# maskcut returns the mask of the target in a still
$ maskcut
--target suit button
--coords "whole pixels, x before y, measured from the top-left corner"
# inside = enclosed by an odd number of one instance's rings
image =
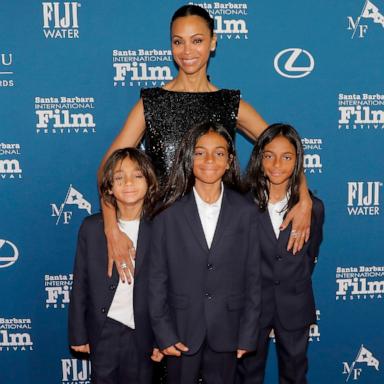
[[[106,308],[102,307],[104,308],[101,308],[101,311],[103,314],[106,313]]]
[[[279,285],[280,283],[280,281],[279,280],[275,280],[274,283],[275,285]]]
[[[282,257],[280,256],[276,256],[276,260],[278,261],[282,260]]]
[[[207,264],[207,269],[209,270],[213,270],[213,264],[209,264],[211,263]]]
[[[213,298],[213,296],[211,294],[207,293],[205,293],[205,297],[209,300]]]
[[[116,286],[112,284],[112,285],[109,286],[110,291],[111,290],[115,290],[116,288]]]

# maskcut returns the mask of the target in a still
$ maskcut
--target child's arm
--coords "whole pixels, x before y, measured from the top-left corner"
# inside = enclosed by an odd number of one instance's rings
[[[253,351],[255,350],[259,331],[259,318],[261,310],[261,281],[260,266],[261,262],[259,238],[259,231],[257,219],[257,211],[252,209],[250,213],[251,218],[250,219],[248,241],[248,253],[246,269],[246,288],[245,307],[240,324],[237,356],[239,358],[246,352]]]
[[[167,298],[168,282],[168,273],[167,262],[165,253],[164,234],[164,216],[161,214],[154,219],[152,229],[150,259],[149,278],[149,308],[152,326],[160,351],[175,345],[180,341],[171,317]]]
[[[85,224],[83,223],[80,228],[78,236],[77,248],[74,266],[74,276],[73,285],[70,298],[68,321],[68,327],[69,343],[72,348],[76,350],[73,346],[78,347],[87,345],[89,341],[86,324],[86,309],[87,287],[87,277],[86,256],[87,248],[86,241]]]

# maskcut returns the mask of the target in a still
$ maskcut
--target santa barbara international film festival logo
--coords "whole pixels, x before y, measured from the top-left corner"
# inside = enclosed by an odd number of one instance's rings
[[[61,360],[62,376],[62,384],[91,384],[91,365],[88,359],[81,360],[72,358],[65,358]]]
[[[348,382],[350,380],[354,381],[359,380],[360,376],[362,376],[363,370],[370,368],[376,371],[379,371],[379,361],[373,354],[370,350],[369,350],[362,344],[359,349],[357,354],[354,360],[350,363],[345,361],[342,363],[343,367],[342,374],[346,376],[345,382]]]
[[[12,53],[0,53],[0,88],[13,87],[15,84],[14,76],[13,55]]]
[[[384,34],[384,4],[382,0],[375,0],[376,4],[380,3],[381,10],[371,1],[367,0],[363,3],[360,15],[356,17],[351,16],[347,16],[347,30],[351,32],[351,38],[364,38],[368,31],[368,29],[372,22],[378,24],[377,28],[382,27],[382,31]]]
[[[302,138],[302,142],[303,148],[305,152],[304,157],[304,172],[311,174],[318,174],[322,173],[322,165],[321,161],[320,152],[322,149],[323,139],[319,138]]]
[[[18,259],[19,255],[19,251],[15,244],[11,241],[6,239],[0,239],[0,268],[5,268],[13,265]]]
[[[112,55],[112,59],[114,71],[114,86],[145,87],[162,87],[168,81],[172,80],[171,66],[173,65],[173,59],[171,50],[167,49],[130,49],[128,50],[113,50]]]
[[[78,209],[85,210],[91,215],[91,205],[83,196],[83,194],[76,189],[71,185],[70,185],[67,191],[65,198],[62,203],[58,205],[54,203],[51,203],[51,216],[56,218],[56,226],[60,223],[65,224],[69,224],[72,218],[73,214],[73,206],[77,207]]]
[[[338,129],[353,130],[365,130],[378,131],[384,129],[384,94],[369,94],[365,93],[361,94],[347,94],[339,93],[338,98],[338,106],[339,112]]]
[[[16,143],[0,143],[0,180],[9,179],[22,179],[22,170],[20,164],[19,157],[21,153],[21,148],[20,144]]]
[[[215,29],[214,31],[219,39],[235,40],[248,39],[248,30],[247,26],[248,10],[249,3],[217,2],[189,2],[189,4],[197,5],[205,9],[215,21]]]
[[[336,300],[340,301],[355,300],[382,299],[384,295],[384,266],[352,266],[348,267],[336,267]]]
[[[65,2],[42,2],[43,20],[43,31],[45,38],[58,39],[68,38],[67,39],[79,38],[79,30],[78,11],[81,6],[81,3],[73,1],[69,1]]]
[[[32,322],[30,318],[21,319],[17,318],[4,318],[0,317],[0,352],[5,351],[22,351],[33,350],[33,343],[31,339]]]
[[[380,199],[381,191],[383,184],[381,181],[352,181],[348,183],[348,192],[347,209],[348,215],[353,216],[376,216],[380,214]]]
[[[70,290],[72,289],[73,279],[73,274],[68,274],[52,275],[46,274],[44,277],[44,281],[46,296],[46,308],[50,308],[59,309],[65,308],[69,303],[70,299]]]
[[[299,48],[287,48],[277,53],[274,59],[274,67],[277,73],[284,77],[293,79],[306,77],[313,72],[315,65],[315,61],[311,53],[305,49]]]
[[[69,133],[82,134],[96,133],[96,125],[94,119],[95,98],[91,97],[68,97],[63,96],[59,97],[35,97],[36,134],[65,134]]]
[[[310,326],[309,332],[309,336],[308,341],[311,342],[320,342],[320,332],[319,328],[320,316],[320,310],[316,310],[316,317],[317,323]],[[272,329],[269,336],[271,340],[275,343],[276,342],[275,338],[275,334],[273,329]]]

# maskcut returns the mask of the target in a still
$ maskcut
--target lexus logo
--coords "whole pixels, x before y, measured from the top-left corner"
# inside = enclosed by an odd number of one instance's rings
[[[19,254],[19,252],[16,246],[11,242],[7,240],[1,239],[0,240],[0,268],[4,268],[12,265],[17,261]]]
[[[275,56],[274,63],[275,70],[282,76],[288,78],[299,78],[304,77],[308,75],[313,71],[315,63],[312,55],[307,51],[303,49],[299,48],[289,48],[280,52]],[[295,63],[299,58],[302,64],[295,66]]]

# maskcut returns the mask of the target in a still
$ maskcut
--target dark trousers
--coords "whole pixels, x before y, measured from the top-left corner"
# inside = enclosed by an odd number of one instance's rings
[[[206,341],[205,341],[196,354],[192,355],[184,355],[183,353],[181,357],[167,357],[168,384],[197,384],[200,377],[203,379],[204,384],[233,384],[235,380],[236,368],[236,352],[216,352],[211,349]]]
[[[103,328],[95,351],[91,353],[91,378],[92,384],[150,384],[152,379],[151,362],[149,355],[146,357],[140,354],[135,339],[135,331],[128,327],[108,317]]]
[[[279,380],[279,384],[307,384],[306,374],[308,369],[307,351],[309,332],[309,327],[293,331],[289,331],[285,330],[276,316],[270,325],[260,330],[259,338],[256,352],[245,355],[239,366],[239,382],[243,384],[262,384],[264,380],[265,370],[270,340],[269,335],[272,329],[274,329],[278,362]]]

